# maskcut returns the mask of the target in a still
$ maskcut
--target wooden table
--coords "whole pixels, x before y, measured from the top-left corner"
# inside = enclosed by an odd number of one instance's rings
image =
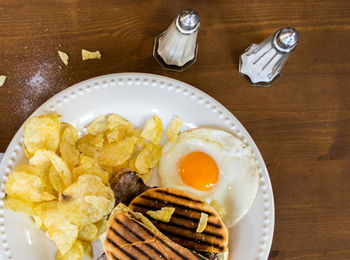
[[[316,260],[323,259],[350,259],[350,65],[350,1],[309,0],[279,1],[275,0],[181,1],[95,1],[59,0],[53,1],[3,0],[0,4],[0,73],[8,77],[0,92],[0,152],[4,152],[12,137],[23,122],[38,106],[55,94],[77,82],[100,75],[119,72],[145,72],[163,75],[181,80],[203,90],[227,107],[245,126],[257,144],[267,164],[274,191],[276,211],[275,233],[270,259]],[[252,87],[238,72],[238,57],[252,43],[258,43],[283,26],[292,26],[298,29],[300,36],[299,45],[286,64],[282,77],[270,88]],[[198,61],[183,73],[164,71],[152,56],[154,38],[166,28],[182,8],[195,8],[201,16]],[[101,51],[102,60],[81,61],[81,48]],[[64,66],[57,54],[58,49],[66,52],[70,55],[69,66]]]

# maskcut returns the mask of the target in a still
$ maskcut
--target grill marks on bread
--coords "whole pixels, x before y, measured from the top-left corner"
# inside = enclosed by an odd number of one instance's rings
[[[133,260],[152,259],[156,260],[159,259],[181,259],[185,260],[200,259],[207,259],[203,257],[171,241],[171,240],[160,234],[155,234],[147,227],[139,222],[134,220],[119,212],[116,212],[108,228],[105,245],[105,249],[108,259],[129,259]]]
[[[224,252],[227,250],[228,238],[228,233],[226,228],[221,219],[212,207],[205,202],[190,194],[179,189],[167,188],[154,188],[146,191],[137,197],[130,203],[129,208],[135,211],[140,212],[146,216],[146,212],[149,210],[158,210],[162,207],[174,207],[175,211],[168,223],[159,221],[149,218],[158,229],[172,240],[187,248],[198,251],[217,252]],[[208,221],[207,226],[201,234],[196,232],[201,213],[201,212],[208,214]]]

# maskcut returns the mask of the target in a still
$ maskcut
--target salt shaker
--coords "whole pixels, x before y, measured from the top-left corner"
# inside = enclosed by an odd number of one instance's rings
[[[182,71],[194,63],[196,59],[198,46],[196,40],[200,23],[199,14],[194,10],[188,9],[186,10],[182,10],[165,32],[156,37],[154,46],[153,55],[163,68],[165,69],[177,71]]]
[[[297,46],[298,38],[298,32],[293,28],[288,27],[278,30],[275,34],[258,44],[253,44],[249,47],[246,50],[240,57],[239,64],[239,73],[248,77],[253,85],[258,86],[270,86],[274,79],[281,75],[281,71],[284,64],[288,58],[292,50]]]

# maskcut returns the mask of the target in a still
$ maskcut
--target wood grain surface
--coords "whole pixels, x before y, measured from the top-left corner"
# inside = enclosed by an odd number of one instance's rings
[[[143,72],[159,74],[178,79],[201,89],[222,103],[242,122],[257,144],[267,164],[274,191],[276,211],[276,224],[270,259],[308,260],[331,259],[350,259],[350,0],[285,0],[177,1],[161,0],[150,1],[102,0],[98,1],[56,0],[28,1],[2,0],[0,4],[0,74],[8,77],[0,92],[0,152],[4,152],[14,134],[27,117],[46,100],[62,90],[78,82],[100,75],[119,72]],[[269,88],[252,87],[238,72],[238,57],[250,44],[260,42],[280,28],[290,25],[298,29],[300,36],[299,45],[288,60],[281,77]],[[179,11],[184,8],[194,8],[200,13],[201,23],[198,39],[199,49],[197,62],[183,73],[164,71],[152,56],[154,38],[168,27]],[[102,60],[81,61],[81,48],[101,51]],[[58,48],[70,55],[69,65],[65,66],[57,55]]]

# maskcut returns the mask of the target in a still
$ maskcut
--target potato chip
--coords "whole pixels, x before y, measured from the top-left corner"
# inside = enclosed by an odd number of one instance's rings
[[[100,166],[95,159],[85,155],[82,155],[80,161],[73,171],[73,176],[74,180],[78,178],[80,176],[84,174],[90,174],[98,176],[101,178],[104,184],[108,184],[109,182],[109,173]]]
[[[61,193],[65,188],[66,187],[60,176],[60,175],[55,168],[55,167],[52,166],[50,169],[49,174],[49,179],[51,184],[53,188],[56,192]]]
[[[97,155],[102,148],[104,143],[104,138],[102,134],[100,134],[96,136],[90,134],[86,134],[88,135],[85,135],[78,141],[77,146],[79,151],[84,154],[93,158]]]
[[[104,115],[100,115],[87,126],[86,129],[89,134],[96,135],[102,134],[106,131],[108,130],[107,119],[108,118]]]
[[[56,197],[48,192],[44,191],[45,184],[41,178],[35,175],[22,171],[18,171],[14,170],[9,176],[6,182],[5,187],[5,191],[7,194],[9,196],[24,200],[35,202],[42,201],[47,201],[55,199]]]
[[[131,123],[127,120],[120,116],[115,114],[110,114],[108,117],[108,129],[110,129],[106,132],[106,136],[109,143],[111,143],[119,141],[125,138],[126,137],[134,136],[135,134],[135,130]]]
[[[56,260],[82,260],[84,255],[84,247],[80,240],[76,240],[78,241],[75,241],[69,250],[64,254],[61,253],[61,251],[58,251],[56,255]]]
[[[164,222],[169,222],[173,213],[174,213],[175,209],[174,207],[162,207],[161,210],[152,211],[150,210],[146,212],[148,215],[154,219]]]
[[[84,255],[91,259],[93,258],[93,249],[91,243],[86,241],[80,241],[82,240],[78,241],[82,244],[84,252]]]
[[[163,131],[162,122],[158,116],[154,116],[148,120],[145,127],[144,128],[141,133],[140,136],[150,141],[155,144],[159,145],[162,138]]]
[[[97,236],[99,236],[105,232],[106,232],[106,229],[108,218],[107,216],[104,216],[101,220],[95,223],[95,225],[98,229]]]
[[[153,171],[151,170],[150,170],[146,172],[137,172],[139,177],[142,178],[143,182],[146,184],[151,180]]]
[[[71,221],[79,225],[83,225],[93,223],[98,221],[102,219],[105,215],[109,214],[112,209],[114,205],[114,193],[109,187],[104,185],[100,177],[95,175],[87,174],[79,176],[77,180],[70,186],[63,191],[59,201],[59,205],[61,212],[64,212]],[[105,200],[101,201],[103,205],[99,208],[96,208],[90,201],[85,199],[86,195],[87,196],[105,197]],[[104,211],[100,211],[102,207]]]
[[[136,139],[135,137],[128,137],[118,142],[109,144],[109,143],[105,144],[103,148],[99,153],[97,156],[98,162],[103,165],[112,166],[117,166],[124,163],[125,162],[130,158],[134,150]]]
[[[147,173],[157,165],[161,156],[161,146],[151,143],[147,143],[136,158],[135,165],[136,168],[139,173]]]
[[[7,77],[4,75],[0,75],[0,87],[2,87]]]
[[[58,54],[60,58],[65,65],[68,65],[69,56],[65,52],[58,50]]]
[[[45,114],[41,116],[36,116],[32,117],[25,123],[24,128],[24,141],[25,151],[28,158],[32,157],[37,150],[42,149],[53,151],[56,151],[58,147],[60,139],[60,116],[54,112],[49,114]]]
[[[78,239],[86,241],[93,241],[97,239],[98,239],[98,229],[96,225],[91,223],[92,224],[89,224],[81,226],[78,236]]]
[[[200,220],[199,221],[196,231],[198,233],[202,233],[205,229],[207,225],[208,218],[208,214],[201,212]]]
[[[223,206],[219,204],[216,200],[212,200],[210,203],[210,204],[219,215],[222,219],[223,217],[226,213],[226,212]]]
[[[141,137],[137,137],[136,145],[136,149],[137,148],[139,149],[144,147],[147,142],[145,138]]]
[[[37,204],[38,203],[22,200],[10,196],[6,196],[3,201],[4,202],[4,206],[8,209],[17,212],[21,212],[30,216],[34,216],[35,214],[34,209]]]
[[[47,231],[46,233],[48,234],[50,239],[54,241],[58,248],[61,253],[64,254],[71,248],[76,239],[78,235],[79,229],[77,225],[75,225],[59,210],[57,201],[48,202],[42,203],[34,208],[35,212],[42,222]]]
[[[128,162],[128,167],[125,168],[128,168],[132,171],[137,172],[137,169],[135,165],[136,161],[136,158],[138,157],[135,157]]]
[[[71,170],[73,169],[75,165],[79,162],[79,152],[76,148],[76,143],[78,140],[78,132],[74,126],[67,124],[62,124],[63,126],[61,129],[61,140],[59,146],[59,150],[61,157],[66,163]]]
[[[55,153],[51,151],[43,151],[44,153],[50,161],[58,173],[66,187],[70,185],[72,182],[72,176],[71,172],[68,167],[66,163]]]
[[[133,127],[131,123],[127,120],[119,115],[111,113],[108,117],[108,129],[113,129],[119,126],[123,126],[127,129],[130,129],[132,132]]]
[[[20,165],[15,168],[16,171],[20,171],[24,172],[37,176],[41,179],[43,186],[43,190],[50,193],[54,195],[56,195],[56,194],[49,180],[49,179],[46,168],[41,168],[35,165]]]
[[[176,116],[172,121],[165,132],[167,138],[169,142],[175,143],[177,138],[177,136],[182,125],[182,121],[180,117]]]
[[[90,195],[84,197],[84,200],[89,203],[98,210],[102,212],[108,212],[110,207],[110,200],[102,196],[98,196]]]
[[[95,59],[101,59],[101,55],[99,51],[91,52],[84,49],[82,49],[82,60]]]
[[[46,155],[45,150],[37,150],[34,154],[29,160],[29,164],[37,167],[45,171],[49,170],[51,166],[51,162],[50,161]]]

